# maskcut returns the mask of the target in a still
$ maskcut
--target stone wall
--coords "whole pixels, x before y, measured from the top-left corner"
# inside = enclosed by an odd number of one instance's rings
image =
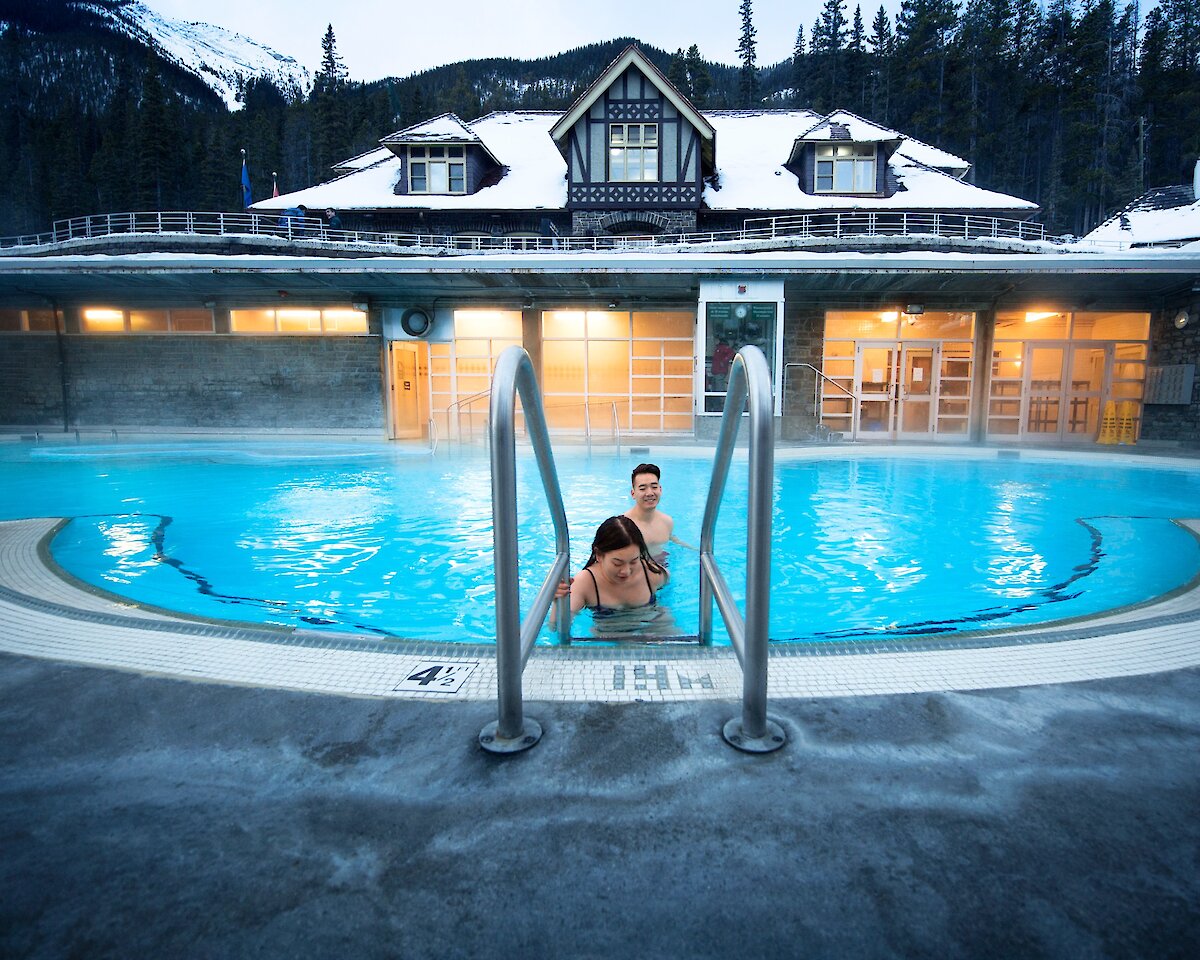
[[[0,429],[7,427],[46,427],[59,430],[63,428],[63,395],[58,338],[52,335],[24,333],[0,333]]]
[[[121,429],[351,431],[383,434],[386,428],[382,392],[381,341],[379,337],[195,336],[62,336],[62,365],[57,338],[20,334],[0,337],[0,427],[56,430]]]
[[[1143,419],[1140,436],[1142,440],[1175,442],[1190,446],[1200,445],[1200,316],[1196,305],[1191,310],[1193,320],[1181,331],[1173,326],[1174,310],[1160,311],[1152,319],[1150,364],[1156,366],[1194,363],[1197,367],[1190,404],[1146,404],[1143,409]]]
[[[696,231],[697,215],[695,210],[620,211],[598,209],[596,210],[573,210],[571,232],[575,237],[609,236],[616,220],[634,221],[628,229],[621,232],[635,235],[692,233]],[[646,225],[644,229],[640,226],[644,221]],[[654,229],[651,224],[659,229]]]
[[[816,374],[808,368],[785,366],[790,363],[808,364],[820,371],[822,361],[825,314],[824,308],[788,302],[785,307],[784,371],[780,372],[778,379],[784,386],[782,431],[784,439],[819,439],[818,414],[815,386]]]

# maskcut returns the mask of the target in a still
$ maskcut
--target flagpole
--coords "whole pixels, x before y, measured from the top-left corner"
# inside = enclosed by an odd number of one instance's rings
[[[247,152],[244,147],[240,151],[242,159],[241,184],[242,188],[242,206],[243,210],[247,210],[250,206],[252,202],[251,184],[246,161]]]

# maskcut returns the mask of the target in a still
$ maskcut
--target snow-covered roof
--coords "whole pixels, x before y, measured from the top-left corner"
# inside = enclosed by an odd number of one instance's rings
[[[843,142],[899,144],[898,150],[909,158],[944,171],[961,178],[970,170],[970,163],[964,159],[894,130],[865,119],[847,110],[837,110],[821,118],[795,139],[796,148],[803,143],[844,141]]]
[[[794,174],[786,168],[795,140],[829,120],[809,111],[794,111],[712,111],[707,114],[717,131],[717,187],[706,185],[703,198],[711,210],[784,210],[903,209],[908,210],[937,209],[1034,212],[1038,208],[1036,203],[975,187],[941,171],[941,162],[935,166],[909,156],[909,141],[904,141],[888,162],[902,189],[890,197],[819,194],[801,192]],[[850,133],[863,136],[866,142],[896,132],[871,125],[877,133],[868,134],[865,126],[855,126]],[[958,159],[920,143],[914,152],[933,160]]]
[[[716,179],[704,187],[703,200],[709,209],[721,211],[799,211],[860,209],[953,210],[1031,213],[1039,208],[1032,202],[975,187],[944,171],[967,162],[906,137],[887,162],[902,189],[891,197],[812,194],[800,190],[795,175],[786,168],[795,140],[826,119],[808,110],[707,111],[705,115],[716,134]],[[400,159],[380,148],[338,166],[354,165],[352,171],[334,181],[253,204],[254,210],[276,210],[303,204],[312,209],[365,210],[437,209],[442,210],[565,210],[567,198],[566,163],[549,133],[563,115],[556,112],[496,112],[474,121],[458,122],[465,134],[482,144],[506,169],[497,182],[469,195],[395,194],[394,189],[401,174]],[[896,133],[847,114],[856,134],[869,126],[886,137]],[[437,128],[433,120],[391,136]]]
[[[384,144],[405,143],[474,143],[479,141],[479,137],[454,113],[450,112],[419,123],[387,136],[380,141]]]
[[[313,209],[333,208],[341,211],[403,209],[480,210],[563,209],[566,204],[566,163],[548,133],[560,113],[528,111],[493,113],[462,125],[507,168],[498,182],[469,195],[396,195],[393,190],[402,172],[400,158],[384,149],[377,162],[327,183],[253,204],[252,210],[275,210],[302,204]]]
[[[387,147],[381,146],[338,163],[332,169],[340,173],[347,173],[366,168],[393,154]]]
[[[848,111],[839,110],[822,118],[798,136],[797,141],[809,142],[847,140],[860,143],[898,141],[903,137],[897,132],[870,122]]]
[[[1200,240],[1200,198],[1196,198],[1193,187],[1182,186],[1152,191],[1132,203],[1123,211],[1110,219],[1085,236],[1083,240],[1124,247],[1156,245],[1180,245]]]

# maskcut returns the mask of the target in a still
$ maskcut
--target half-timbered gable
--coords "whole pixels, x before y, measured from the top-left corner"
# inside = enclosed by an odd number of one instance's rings
[[[620,232],[623,226],[641,231],[692,226],[701,203],[704,177],[712,170],[714,135],[713,127],[636,47],[631,46],[593,83],[550,131],[566,160],[568,171],[568,209],[572,211],[576,232]]]

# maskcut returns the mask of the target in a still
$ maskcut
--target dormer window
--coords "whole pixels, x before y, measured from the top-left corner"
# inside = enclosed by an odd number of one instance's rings
[[[876,170],[876,148],[874,144],[840,143],[816,145],[815,193],[877,193]]]
[[[466,193],[464,146],[441,146],[409,146],[409,193],[447,194]]]
[[[634,182],[659,181],[658,159],[659,131],[656,123],[614,123],[609,125],[609,182]]]

